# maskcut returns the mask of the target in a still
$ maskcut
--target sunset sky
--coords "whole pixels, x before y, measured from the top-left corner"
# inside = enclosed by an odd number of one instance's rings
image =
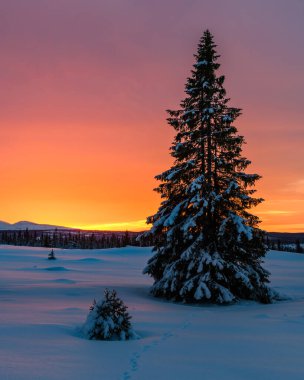
[[[242,108],[243,112],[236,125],[247,142],[243,153],[253,162],[247,172],[257,172],[264,177],[257,183],[258,195],[266,199],[254,212],[262,218],[261,227],[270,231],[304,232],[304,0],[59,0],[0,0],[0,175],[0,219],[11,223],[22,220],[68,226],[101,229],[142,230],[146,216],[156,213],[160,200],[153,189],[157,184],[153,176],[170,167],[169,149],[174,133],[166,123],[166,108],[176,109],[184,95],[184,85],[194,62],[193,55],[203,31],[208,28],[214,35],[220,55],[221,73],[226,75],[226,90],[231,100],[230,105]]]

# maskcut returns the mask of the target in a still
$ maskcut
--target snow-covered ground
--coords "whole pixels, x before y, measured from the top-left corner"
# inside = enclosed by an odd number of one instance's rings
[[[140,273],[152,251],[148,248],[137,248],[131,247],[107,250],[56,250],[57,261],[46,260],[50,249],[0,246],[0,380],[7,380],[87,380],[128,380],[202,380],[226,379],[241,380],[304,379],[303,349],[304,345],[304,255],[273,251],[268,254],[265,265],[272,273],[271,279],[273,287],[290,299],[270,305],[264,305],[246,301],[232,306],[190,306],[165,302],[151,297],[148,290],[153,281]],[[84,322],[93,299],[101,298],[105,287],[114,288],[129,307],[134,329],[141,336],[138,340],[118,342],[90,341],[81,337],[80,328]]]

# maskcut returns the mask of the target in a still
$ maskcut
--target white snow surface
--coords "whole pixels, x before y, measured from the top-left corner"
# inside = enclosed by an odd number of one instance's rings
[[[267,255],[265,266],[271,273],[271,286],[285,296],[287,300],[268,305],[245,301],[229,306],[218,306],[214,305],[196,306],[170,303],[150,296],[149,289],[153,280],[141,272],[151,254],[151,249],[130,247],[105,250],[56,250],[56,264],[46,259],[50,249],[0,246],[0,380],[7,380],[98,380],[137,380],[199,380],[304,379],[303,347],[304,343],[304,255],[292,253],[272,251]],[[140,339],[127,341],[90,341],[81,336],[81,327],[85,321],[94,298],[99,299],[106,287],[115,289],[128,307],[134,329]]]

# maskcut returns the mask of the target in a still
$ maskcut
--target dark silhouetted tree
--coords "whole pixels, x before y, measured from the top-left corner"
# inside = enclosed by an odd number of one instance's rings
[[[295,242],[295,251],[298,253],[303,253],[303,249],[301,245],[300,240],[297,239]]]

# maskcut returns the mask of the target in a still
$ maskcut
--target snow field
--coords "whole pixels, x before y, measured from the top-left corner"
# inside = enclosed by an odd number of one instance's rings
[[[0,246],[0,380],[64,380],[68,379],[139,380],[187,380],[216,380],[229,379],[238,380],[304,379],[304,366],[302,356],[304,341],[304,255],[273,251],[269,253],[265,261],[265,267],[271,271],[272,286],[282,294],[286,295],[286,300],[269,305],[246,301],[230,306],[193,306],[171,303],[149,296],[149,290],[153,280],[141,273],[151,253],[151,249],[131,247],[107,250],[55,250],[56,261],[47,260],[49,249],[22,247]],[[137,340],[119,342],[91,341],[82,338],[81,329],[93,300],[101,298],[105,287],[115,288],[128,307],[134,329],[141,338]]]

